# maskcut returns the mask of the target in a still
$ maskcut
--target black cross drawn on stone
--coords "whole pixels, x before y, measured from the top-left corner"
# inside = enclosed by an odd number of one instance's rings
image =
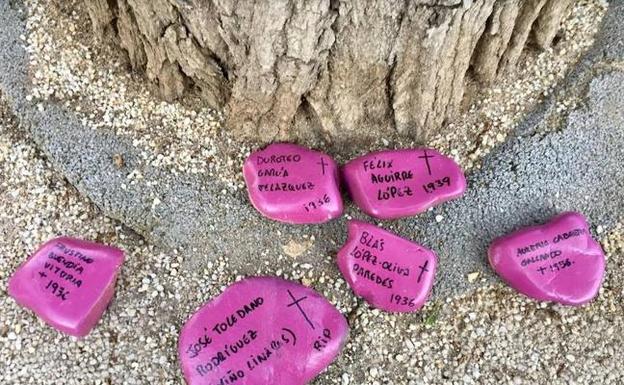
[[[47,276],[44,272],[40,272],[38,273],[43,279],[43,277],[47,277]]]
[[[425,160],[429,176],[430,174],[431,176],[431,169],[429,161],[429,159],[435,157],[427,154],[427,150],[424,150],[424,155],[417,157]]]
[[[322,175],[325,175],[325,166],[329,166],[328,165],[324,160],[322,156],[320,162],[317,162],[317,164],[321,165],[322,171]]]
[[[421,269],[421,270],[417,280],[417,284],[418,283],[420,282],[422,277],[424,273],[429,271],[427,268],[429,262],[427,259],[424,264],[418,267]]]
[[[290,306],[296,305],[298,309],[304,317],[307,322],[313,330],[315,329],[314,325],[308,317],[304,310],[302,308],[299,303],[308,298],[307,297],[307,296],[302,297],[298,299],[295,298],[289,289],[288,288],[288,293],[293,301],[293,302],[287,305],[287,307],[292,307]]]
[[[537,269],[542,275],[544,274],[544,270],[546,270],[546,268],[542,267],[541,267]]]

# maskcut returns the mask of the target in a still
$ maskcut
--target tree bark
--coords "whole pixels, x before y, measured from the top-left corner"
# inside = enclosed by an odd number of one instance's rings
[[[162,96],[168,100],[179,98],[192,89],[198,90],[210,107],[227,109],[227,128],[236,133],[262,141],[316,139],[337,143],[369,141],[378,137],[404,135],[422,142],[457,113],[463,103],[465,85],[471,75],[485,84],[514,68],[525,46],[531,41],[543,49],[550,45],[572,0],[382,0],[285,0],[263,1],[211,0],[85,0],[96,33],[111,35],[127,53],[132,66],[145,71],[148,79],[158,84]]]

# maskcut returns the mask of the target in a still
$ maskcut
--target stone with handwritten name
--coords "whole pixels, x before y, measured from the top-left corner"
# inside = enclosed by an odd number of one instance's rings
[[[351,219],[348,224],[348,234],[347,243],[338,251],[338,267],[353,290],[355,294],[363,298],[373,306],[391,312],[413,312],[419,310],[424,304],[428,298],[432,288],[437,264],[437,257],[433,252],[418,244],[407,240],[371,224]]]
[[[348,334],[348,326],[345,319],[338,310],[312,289],[293,282],[271,277],[254,277],[242,280],[228,287],[223,293],[206,304],[187,321],[181,332],[179,342],[179,355],[183,372],[188,384],[239,384],[254,385],[277,384],[302,385],[307,383],[327,367],[339,353],[346,341]]]
[[[338,168],[334,160],[326,154],[308,149],[297,145],[284,143],[270,144],[264,149],[253,153],[245,160],[243,171],[250,200],[254,207],[265,216],[271,219],[287,223],[298,224],[323,223],[340,216],[343,211],[343,204],[339,186],[339,175]]]
[[[451,158],[447,157],[432,149],[420,148],[416,149],[390,150],[371,153],[353,160],[343,166],[342,174],[350,194],[355,203],[366,213],[371,216],[382,219],[392,219],[410,216],[420,213],[433,206],[458,197],[463,194],[466,188],[466,180],[462,170]]]
[[[59,237],[51,240],[42,245],[36,252],[19,267],[9,280],[8,292],[19,304],[30,309],[43,320],[54,328],[72,336],[81,337],[86,336],[97,323],[113,297],[116,279],[124,259],[124,252],[117,248],[83,240],[66,237]]]
[[[554,301],[565,305],[578,306],[588,303],[596,296],[603,280],[605,269],[605,257],[600,245],[592,239],[586,219],[580,214],[573,212],[565,212],[544,225],[529,227],[495,240],[488,249],[489,262],[498,274],[512,287],[529,297],[542,301]]]

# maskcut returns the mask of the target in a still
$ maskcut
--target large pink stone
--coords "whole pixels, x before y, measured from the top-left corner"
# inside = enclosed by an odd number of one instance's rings
[[[283,222],[297,224],[321,223],[326,222],[341,215],[343,211],[343,204],[339,186],[339,177],[338,168],[334,160],[326,154],[308,149],[297,145],[284,143],[270,144],[264,149],[253,153],[245,160],[243,171],[250,200],[255,208],[268,218]]]
[[[338,267],[357,296],[362,297],[375,307],[392,312],[413,312],[419,310],[424,304],[428,298],[433,285],[437,262],[437,257],[433,252],[418,244],[407,240],[371,224],[355,220],[348,222],[348,238],[346,244],[338,251]]]
[[[586,220],[580,213],[568,212],[560,215],[543,225],[530,227],[497,239],[489,247],[488,254],[490,263],[497,273],[511,286],[520,292],[532,298],[542,301],[554,301],[562,304],[575,306],[584,304],[590,301],[597,295],[603,279],[605,268],[605,257],[600,245],[591,238]]]
[[[220,295],[205,305],[188,320],[181,331],[179,343],[179,353],[182,369],[188,384],[237,384],[256,385],[275,384],[304,385],[327,367],[339,353],[346,341],[348,328],[345,318],[325,299],[311,289],[289,281],[270,277],[255,277],[245,279],[230,286]]]
[[[96,243],[67,237],[61,237],[46,242],[27,260],[19,267],[10,279],[8,290],[10,295],[21,305],[30,309],[48,324],[67,334],[79,337],[86,336],[98,322],[113,296],[116,279],[124,258],[124,252],[117,248]]]
[[[432,149],[416,149],[390,150],[371,153],[353,160],[343,166],[343,176],[351,196],[355,203],[367,214],[374,217],[384,219],[392,219],[415,215],[433,206],[460,196],[464,193],[466,186],[465,176],[457,164],[451,159]]]

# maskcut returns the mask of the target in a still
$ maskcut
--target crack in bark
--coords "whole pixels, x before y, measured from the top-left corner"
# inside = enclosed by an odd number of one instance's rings
[[[385,80],[388,109],[390,113],[389,125],[394,133],[398,131],[396,119],[396,113],[394,104],[395,102],[395,72],[397,64],[397,55],[396,51],[397,47],[397,43],[402,30],[404,27],[403,23],[408,11],[409,4],[409,0],[404,0],[402,8],[398,15],[397,30],[390,52],[390,66]]]

